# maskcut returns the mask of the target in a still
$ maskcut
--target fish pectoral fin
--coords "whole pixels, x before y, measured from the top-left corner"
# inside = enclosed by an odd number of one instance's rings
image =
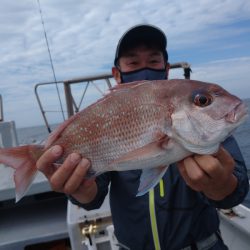
[[[112,162],[112,166],[113,165],[115,170],[127,170],[136,169],[134,168],[140,169],[156,167],[160,165],[162,165],[162,160],[167,157],[166,156],[166,150],[169,138],[166,136],[162,138],[155,142],[153,142],[135,150],[131,151],[128,153],[123,155]]]
[[[143,170],[140,179],[140,184],[138,190],[138,192],[136,196],[141,196],[148,192],[150,189],[155,187],[159,182],[165,173],[168,167],[168,166],[162,166],[155,168],[145,169]]]

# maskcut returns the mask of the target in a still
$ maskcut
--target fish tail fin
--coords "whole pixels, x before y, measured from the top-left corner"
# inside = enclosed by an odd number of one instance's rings
[[[36,162],[43,153],[44,146],[38,145],[27,145],[23,146],[10,148],[0,148],[0,162],[11,167],[15,169],[14,175],[14,179],[16,191],[16,202],[18,202],[25,194],[28,190],[38,170],[37,170],[36,166]]]

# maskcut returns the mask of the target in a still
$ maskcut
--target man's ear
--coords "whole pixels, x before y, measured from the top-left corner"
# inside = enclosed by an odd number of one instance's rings
[[[120,72],[117,67],[112,67],[112,74],[115,79],[118,85],[119,84],[121,83],[121,77]]]

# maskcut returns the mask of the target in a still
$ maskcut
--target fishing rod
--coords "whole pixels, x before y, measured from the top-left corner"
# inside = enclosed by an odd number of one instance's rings
[[[41,1],[37,0],[39,10],[41,19],[41,22],[43,27],[44,35],[46,42],[46,44],[48,51],[51,67],[53,74],[54,80],[56,84],[57,95],[58,95],[60,106],[63,118],[64,122],[65,120],[65,115],[64,115],[62,103],[60,94],[57,81],[54,67],[52,58],[50,49],[47,37],[47,35],[44,22],[42,11],[41,7],[40,2]]]

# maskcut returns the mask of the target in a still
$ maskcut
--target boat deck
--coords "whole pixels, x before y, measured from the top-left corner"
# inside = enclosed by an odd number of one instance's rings
[[[51,192],[42,194],[25,197],[20,203],[14,204],[12,200],[1,202],[0,213],[0,222],[1,220],[0,229],[0,249],[3,250],[23,250],[26,246],[41,242],[48,242],[53,240],[67,238],[68,236],[66,219],[67,213],[67,199],[64,195],[56,194]]]
[[[63,195],[52,192],[48,183],[42,174],[39,173],[26,196],[17,203],[15,203],[15,193],[13,177],[13,169],[0,165],[0,172],[1,176],[0,181],[0,235],[0,250],[23,250],[26,246],[41,242],[47,242],[59,239],[68,238],[67,225],[66,219],[67,215],[67,198]]]

